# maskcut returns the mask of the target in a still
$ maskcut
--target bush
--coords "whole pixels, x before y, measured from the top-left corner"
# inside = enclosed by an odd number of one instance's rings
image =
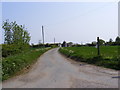
[[[8,44],[3,44],[2,47],[2,57],[6,57],[16,54],[21,53],[21,52],[29,50],[29,45],[25,44],[27,45],[22,45]]]

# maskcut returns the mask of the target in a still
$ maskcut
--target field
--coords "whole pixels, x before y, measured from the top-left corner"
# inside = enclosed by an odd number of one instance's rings
[[[117,46],[101,46],[100,49],[100,56],[97,55],[97,48],[93,47],[89,47],[85,46],[87,47],[83,46],[85,47],[64,47],[63,49],[63,47],[59,49],[60,52],[68,57],[69,57],[77,61],[85,62],[87,63],[94,64],[99,66],[103,66],[105,67],[119,70],[120,68],[119,64],[120,60],[120,56],[118,52],[119,51],[118,48],[120,48],[120,45],[119,47]]]
[[[5,80],[13,76],[18,72],[24,69],[25,68],[29,68],[31,64],[32,64],[36,61],[39,56],[51,48],[38,48],[36,49],[30,49],[30,50],[23,53],[21,53],[7,57],[2,59],[2,69],[3,71],[2,76],[2,80]]]

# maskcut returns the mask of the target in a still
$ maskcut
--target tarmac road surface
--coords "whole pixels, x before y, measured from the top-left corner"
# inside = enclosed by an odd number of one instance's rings
[[[56,48],[52,49],[43,54],[27,73],[16,76],[10,79],[3,82],[2,87],[5,88],[118,88],[118,78],[113,78],[118,76],[118,71],[113,70],[95,66],[83,63],[79,63],[65,57],[58,52],[58,49],[60,48]]]

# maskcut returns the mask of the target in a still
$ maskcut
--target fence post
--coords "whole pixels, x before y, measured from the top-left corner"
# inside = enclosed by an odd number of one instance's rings
[[[100,52],[99,41],[99,37],[97,37],[97,46],[98,56],[100,56]]]

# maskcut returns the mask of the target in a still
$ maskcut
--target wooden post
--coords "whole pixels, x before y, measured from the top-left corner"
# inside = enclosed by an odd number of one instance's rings
[[[42,25],[42,31],[43,43],[44,45],[44,30]]]
[[[55,37],[54,39],[54,45],[55,43]]]
[[[99,41],[99,37],[97,37],[97,44],[98,56],[100,56],[100,52]]]
[[[44,29],[42,25],[42,31],[43,43],[43,47],[45,47],[44,42]]]

